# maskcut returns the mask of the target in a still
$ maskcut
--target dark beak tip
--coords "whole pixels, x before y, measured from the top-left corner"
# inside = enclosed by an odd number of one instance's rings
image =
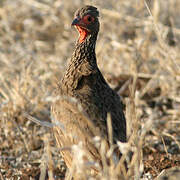
[[[72,23],[71,26],[77,25],[79,22],[80,21],[76,18],[75,18]]]

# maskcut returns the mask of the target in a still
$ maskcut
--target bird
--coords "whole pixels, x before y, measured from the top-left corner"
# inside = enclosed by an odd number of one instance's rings
[[[67,148],[77,145],[81,142],[86,155],[93,160],[100,160],[100,155],[92,139],[94,137],[100,137],[106,139],[109,144],[108,136],[107,117],[110,115],[112,127],[113,143],[116,143],[117,141],[126,142],[126,119],[123,110],[123,106],[121,98],[108,84],[102,74],[97,64],[95,48],[98,34],[100,27],[99,16],[99,12],[97,8],[91,5],[87,5],[80,8],[76,11],[71,25],[76,28],[79,34],[79,37],[77,41],[73,52],[64,74],[61,80],[58,84],[55,93],[56,100],[52,104],[51,110],[52,122],[56,124],[53,130],[58,147],[61,149],[61,154],[68,168],[72,168],[73,164],[73,152]]]

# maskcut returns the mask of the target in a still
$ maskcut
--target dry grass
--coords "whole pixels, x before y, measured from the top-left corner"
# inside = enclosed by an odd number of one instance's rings
[[[124,153],[123,159],[127,157],[126,153],[130,150],[134,152],[132,159],[128,164],[129,171],[124,173],[124,179],[152,179],[164,169],[174,166],[180,166],[180,130],[179,126],[180,120],[180,42],[180,23],[179,16],[180,2],[176,0],[157,0],[144,2],[131,0],[118,1],[90,1],[86,0],[82,1],[36,0],[25,1],[21,0],[2,0],[0,4],[0,125],[0,179],[17,179],[17,177],[25,178],[44,179],[47,173],[51,179],[63,178],[65,171],[64,165],[54,141],[50,128],[34,123],[25,116],[24,112],[40,120],[50,122],[50,106],[53,99],[52,94],[57,82],[61,77],[68,59],[71,55],[77,35],[76,31],[70,27],[74,11],[85,4],[91,4],[97,6],[100,11],[101,30],[98,39],[96,52],[99,66],[110,85],[118,91],[124,98],[126,106],[126,114],[128,125],[128,133],[129,141],[127,145],[118,145]],[[105,164],[98,179],[118,179],[117,174],[123,174],[121,162],[114,168]],[[105,158],[104,153],[101,158]]]

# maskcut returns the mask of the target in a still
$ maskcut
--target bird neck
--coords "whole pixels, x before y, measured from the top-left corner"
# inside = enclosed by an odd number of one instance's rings
[[[97,37],[97,33],[92,35],[92,34],[87,36],[85,40],[81,43],[77,42],[71,59],[64,75],[62,81],[64,91],[71,91],[76,88],[79,80],[78,77],[79,77],[84,73],[77,70],[82,68],[77,68],[81,66],[83,67],[82,70],[80,70],[86,72],[85,66],[83,66],[83,61],[84,62],[89,63],[88,67],[91,67],[92,69],[97,68],[96,58],[95,49],[96,41]],[[80,73],[82,74],[80,75],[79,73]]]
[[[84,60],[82,59],[86,59],[86,61],[96,61],[95,49],[97,36],[97,33],[92,34],[88,35],[84,41],[80,43],[79,40],[77,41],[72,57],[71,61],[74,62],[74,61],[77,62],[81,63]]]

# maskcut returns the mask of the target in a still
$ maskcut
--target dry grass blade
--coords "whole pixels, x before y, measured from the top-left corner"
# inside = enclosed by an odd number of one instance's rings
[[[155,21],[150,9],[146,1],[147,0],[144,0],[145,5],[153,21],[154,28],[159,42],[160,43],[160,47],[161,47],[166,56],[165,57],[171,60],[174,66],[170,65],[172,66],[168,68],[170,69],[168,70],[172,71],[170,72],[174,74],[175,72],[175,75],[179,75],[180,70],[180,66],[179,65],[176,61],[174,57],[175,56],[170,55],[174,53],[171,52],[171,49],[167,46],[162,37],[160,33],[160,31],[157,25],[156,21]],[[156,0],[155,2],[157,2]]]
[[[110,145],[113,145],[113,134],[112,123],[110,114],[108,112],[107,117],[107,122],[108,134]]]
[[[25,117],[29,120],[34,122],[35,123],[45,127],[52,128],[54,128],[52,127],[57,125],[54,124],[49,122],[38,120],[37,118],[33,117],[27,113],[25,111],[24,113],[24,117]]]
[[[163,135],[167,136],[171,138],[175,141],[179,148],[180,150],[180,144],[178,140],[177,141],[176,137],[166,132],[163,132]]]

